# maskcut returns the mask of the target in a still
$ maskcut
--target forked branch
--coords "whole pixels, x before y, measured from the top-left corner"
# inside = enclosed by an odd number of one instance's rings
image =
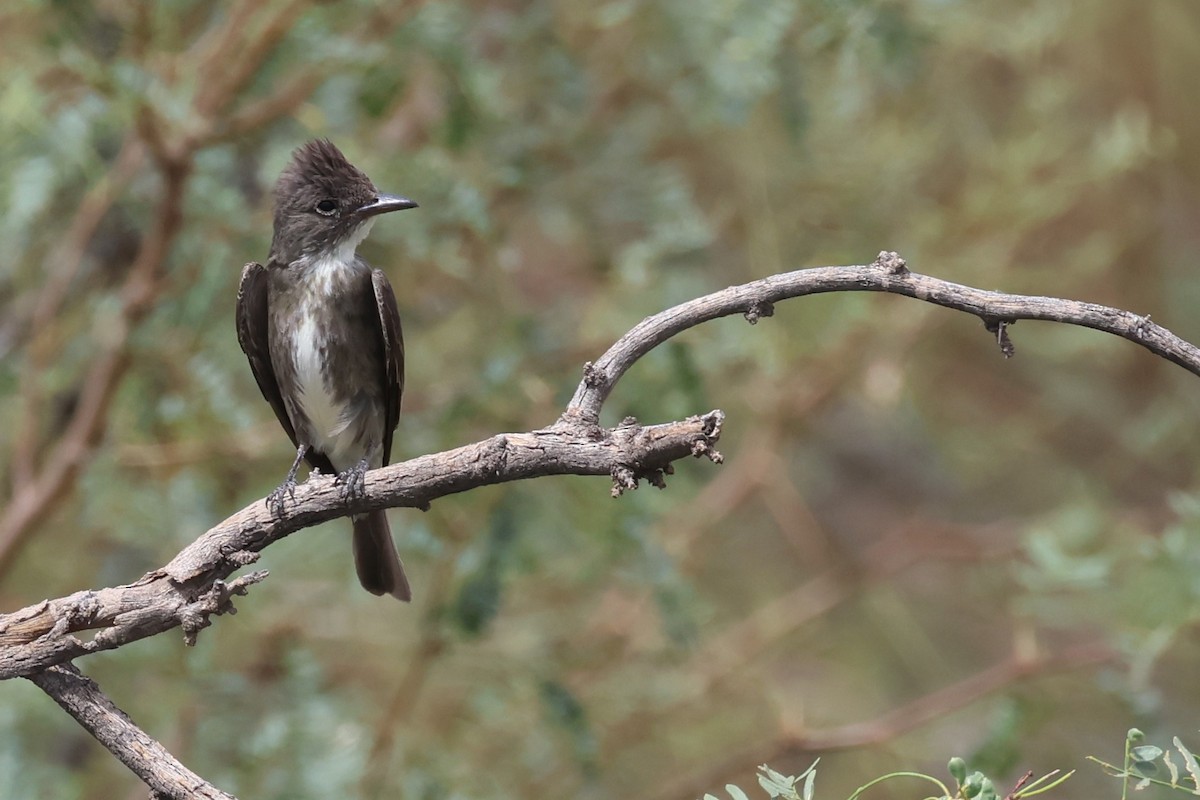
[[[658,486],[677,460],[694,455],[720,461],[716,447],[724,417],[720,410],[663,425],[643,426],[630,419],[612,428],[598,427],[600,409],[621,376],[638,359],[678,333],[718,317],[741,313],[753,323],[773,313],[774,304],[784,299],[834,291],[876,291],[904,295],[981,317],[1007,357],[1013,350],[1005,328],[1018,319],[1048,320],[1087,327],[1122,336],[1200,376],[1200,350],[1143,316],[1115,308],[1065,299],[1013,295],[981,290],[910,272],[899,255],[884,251],[871,265],[815,268],[777,275],[694,299],[645,319],[623,336],[599,359],[585,368],[583,378],[562,417],[551,428],[523,433],[503,434],[451,451],[421,457],[370,472],[363,498],[345,504],[332,480],[317,478],[301,486],[286,514],[277,518],[259,500],[208,531],[166,565],[131,585],[79,593],[0,616],[0,679],[23,676],[98,650],[109,649],[182,625],[189,643],[212,615],[226,610],[231,597],[266,575],[257,574],[227,585],[225,579],[254,561],[263,548],[293,532],[342,516],[385,507],[427,507],[432,500],[487,485],[550,475],[607,475],[612,479],[614,495],[635,487],[642,478]],[[79,640],[75,632],[101,629],[90,641]]]

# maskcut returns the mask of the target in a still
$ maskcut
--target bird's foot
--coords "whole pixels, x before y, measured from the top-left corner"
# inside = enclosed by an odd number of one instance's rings
[[[278,517],[283,515],[288,500],[294,500],[296,485],[296,475],[301,461],[309,449],[309,445],[300,445],[297,450],[297,454],[284,481],[266,497],[266,505],[273,515]]]
[[[343,501],[351,501],[362,497],[365,493],[365,475],[369,468],[368,461],[364,458],[355,465],[338,474],[335,482],[340,486],[340,493]]]
[[[279,517],[283,515],[288,501],[294,500],[295,491],[297,484],[294,475],[289,475],[280,485],[267,496],[266,500],[266,504],[273,516]]]

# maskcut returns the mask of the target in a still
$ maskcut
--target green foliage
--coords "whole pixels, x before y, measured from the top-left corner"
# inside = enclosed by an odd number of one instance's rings
[[[1118,767],[1092,756],[1087,758],[1103,767],[1107,774],[1122,779],[1122,800],[1126,798],[1131,780],[1135,790],[1143,790],[1152,785],[1160,786],[1191,795],[1200,795],[1200,766],[1195,755],[1185,745],[1178,736],[1172,737],[1172,744],[1177,755],[1173,755],[1171,750],[1143,743],[1146,735],[1137,728],[1131,728],[1126,737],[1123,767]],[[1175,763],[1175,757],[1180,759],[1180,765]]]
[[[554,724],[562,728],[568,736],[574,755],[585,775],[591,777],[595,775],[597,770],[597,743],[588,723],[587,712],[580,699],[563,684],[554,680],[543,680],[540,684],[540,693],[547,717]]]
[[[517,498],[522,494],[518,491],[499,505],[493,515],[490,529],[483,543],[483,553],[478,563],[464,579],[459,589],[453,611],[455,620],[460,628],[469,635],[479,635],[499,611],[501,598],[501,577],[505,570],[505,561],[518,535],[515,506],[519,505]]]
[[[5,703],[0,704],[0,796],[15,798],[31,798],[50,797],[71,800],[85,797],[82,770],[70,768],[82,766],[89,748],[89,738],[73,721],[61,714],[56,717],[39,713],[43,698],[31,684],[5,693]]]
[[[919,779],[937,786],[939,794],[931,796],[931,800],[997,800],[997,791],[993,781],[978,770],[967,774],[966,762],[957,756],[948,762],[948,771],[958,787],[952,792],[940,779],[927,774],[911,772],[896,772],[881,776],[860,787],[849,796],[849,800],[856,800],[870,789],[884,783],[898,779]],[[784,800],[814,800],[816,766],[816,762],[798,776],[788,776],[778,772],[765,765],[759,767],[758,782],[769,797]],[[1006,797],[1010,800],[1035,796],[1055,789],[1073,775],[1074,771],[1062,775],[1056,770],[1035,780],[1030,780],[1032,773],[1027,774]],[[730,784],[725,787],[732,800],[749,800],[747,794],[737,786]],[[706,794],[703,800],[719,800],[713,794]]]
[[[758,783],[769,797],[785,800],[812,800],[813,795],[817,761],[808,768],[798,776],[790,776],[777,772],[766,765],[759,766]],[[748,795],[736,785],[727,784],[725,789],[733,800],[748,800]],[[719,800],[713,794],[706,794],[703,800]],[[797,788],[802,780],[804,785]]]

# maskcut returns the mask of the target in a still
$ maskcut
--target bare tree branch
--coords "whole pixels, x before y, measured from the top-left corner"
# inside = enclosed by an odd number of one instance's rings
[[[884,251],[871,265],[815,268],[780,274],[697,298],[649,317],[633,328],[595,362],[586,366],[585,377],[568,406],[567,415],[595,423],[604,400],[627,369],[650,350],[686,329],[717,318],[742,313],[752,324],[774,313],[774,304],[785,299],[838,291],[871,291],[898,294],[979,316],[995,335],[1006,358],[1014,353],[1006,328],[1021,319],[1052,321],[1082,326],[1121,336],[1200,376],[1200,349],[1150,321],[1150,317],[1096,304],[1056,298],[1007,294],[977,289],[911,272],[897,253]]]
[[[426,507],[434,499],[481,486],[548,475],[610,475],[615,493],[634,488],[640,478],[658,483],[673,461],[693,455],[721,459],[713,447],[719,437],[723,413],[714,411],[679,422],[643,427],[628,420],[615,428],[601,431],[558,428],[498,436],[448,452],[424,456],[368,473],[364,497],[347,505],[332,477],[313,478],[297,489],[294,503],[282,518],[273,518],[263,501],[257,501],[208,531],[161,569],[153,571],[131,585],[77,593],[0,616],[0,679],[23,676],[92,652],[107,650],[181,625],[189,643],[212,616],[230,609],[230,597],[266,576],[258,572],[225,585],[224,579],[257,559],[257,553],[271,543],[301,529],[342,516],[385,507]],[[89,642],[74,636],[78,631],[98,630]]]
[[[135,725],[128,716],[101,692],[95,682],[83,675],[73,664],[58,665],[31,675],[29,679],[48,694],[86,730],[103,743],[128,767],[151,787],[154,796],[182,800],[236,800],[234,796],[219,790],[188,769],[156,741]]]

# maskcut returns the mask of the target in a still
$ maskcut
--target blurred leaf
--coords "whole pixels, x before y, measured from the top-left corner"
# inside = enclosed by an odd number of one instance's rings
[[[1195,756],[1192,753],[1182,742],[1178,737],[1173,737],[1173,744],[1183,758],[1185,768],[1192,779],[1194,788],[1198,792],[1200,792],[1200,767]],[[1175,778],[1173,769],[1173,783]]]
[[[1161,748],[1150,745],[1143,745],[1131,749],[1130,754],[1136,761],[1149,762],[1156,760],[1162,756],[1164,751]]]
[[[502,594],[502,577],[510,550],[517,539],[518,531],[514,505],[519,503],[519,493],[515,493],[495,508],[491,520],[491,526],[483,543],[484,552],[478,566],[462,582],[454,604],[453,617],[460,629],[470,636],[481,635],[499,611]]]
[[[577,762],[585,774],[594,774],[597,767],[597,743],[588,722],[586,711],[575,695],[565,685],[553,680],[543,680],[540,685],[540,693],[544,707],[551,721],[567,733]]]

